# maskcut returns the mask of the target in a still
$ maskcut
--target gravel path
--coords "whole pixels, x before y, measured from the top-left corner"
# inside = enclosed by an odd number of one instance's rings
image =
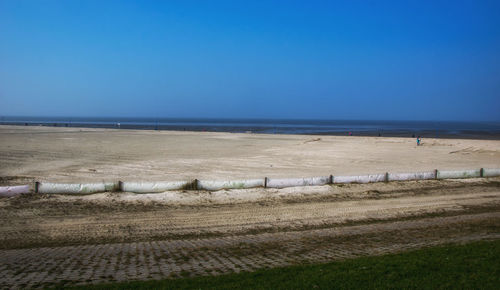
[[[388,222],[310,230],[210,238],[88,245],[5,250],[0,250],[0,288],[17,288],[49,286],[55,283],[80,284],[132,280],[142,280],[189,276],[214,275],[304,263],[313,263],[337,260],[361,256],[400,252],[406,250],[448,243],[457,243],[500,238],[500,211],[484,213]]]

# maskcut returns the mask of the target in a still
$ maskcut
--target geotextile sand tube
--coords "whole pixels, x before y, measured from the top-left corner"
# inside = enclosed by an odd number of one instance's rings
[[[388,181],[398,181],[417,180],[422,180],[435,179],[436,177],[436,171],[429,171],[425,172],[407,173],[388,173]]]
[[[327,184],[331,183],[331,176],[321,176],[323,177],[300,178],[277,179],[271,178],[267,179],[266,187],[271,188],[283,188],[287,187],[308,186],[318,186]]]
[[[30,193],[30,186],[28,185],[21,185],[19,186],[1,186],[0,189],[0,197],[10,197],[22,194]]]
[[[493,177],[500,176],[500,168],[483,168],[482,176],[485,177]]]
[[[174,181],[152,182],[121,182],[120,189],[124,192],[147,193],[152,193],[163,192],[171,190],[196,189],[195,186],[196,180],[194,181]]]
[[[119,182],[108,182],[98,183],[76,184],[50,183],[39,182],[36,187],[38,193],[51,194],[85,194],[101,192],[115,191],[119,190]]]
[[[238,189],[251,188],[264,187],[265,183],[265,179],[264,178],[260,179],[237,180],[219,181],[198,180],[197,185],[197,189],[206,190],[210,190],[212,191],[224,189]]]
[[[437,179],[451,179],[470,178],[474,178],[481,177],[481,169],[474,169],[470,170],[437,170]]]
[[[224,189],[239,189],[263,187],[272,188],[280,188],[304,186],[319,186],[329,184],[360,183],[368,183],[394,181],[444,179],[476,178],[481,177],[495,177],[500,176],[500,168],[480,168],[482,169],[458,170],[439,170],[410,173],[389,173],[362,175],[346,176],[325,176],[305,178],[272,178],[212,181],[208,180],[174,181],[152,182],[108,182],[96,183],[74,184],[39,182],[35,182],[35,192],[50,194],[87,194],[101,192],[118,191],[140,193],[152,193],[163,192],[171,190],[208,190],[212,191]],[[0,187],[0,197],[8,197],[31,192],[29,184],[19,186],[6,186]]]
[[[333,182],[334,184],[349,183],[366,183],[383,182],[387,181],[387,176],[386,172],[381,174],[357,175],[358,176],[333,176]]]

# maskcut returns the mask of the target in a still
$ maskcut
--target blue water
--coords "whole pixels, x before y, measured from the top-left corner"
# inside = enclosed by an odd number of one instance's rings
[[[349,135],[374,136],[400,136],[447,137],[494,139],[500,139],[500,122],[467,122],[421,121],[391,121],[349,120],[288,120],[266,119],[215,119],[171,118],[114,118],[108,117],[104,118],[60,117],[6,117],[0,117],[0,124],[11,125],[34,126],[77,127],[106,128],[164,130],[208,131],[219,132],[247,132],[271,134],[307,134],[330,135]]]

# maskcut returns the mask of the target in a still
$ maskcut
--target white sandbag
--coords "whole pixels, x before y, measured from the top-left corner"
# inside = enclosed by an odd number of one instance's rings
[[[266,187],[273,188],[298,187],[296,186],[318,186],[328,184],[330,183],[330,176],[323,176],[321,177],[301,178],[279,179],[268,179],[267,182]]]
[[[436,177],[436,172],[434,171],[428,171],[426,172],[405,173],[388,173],[388,181],[398,181],[417,180],[422,180],[435,179]]]
[[[386,180],[386,174],[384,173],[382,174],[358,175],[359,176],[333,176],[333,183],[368,183],[381,182],[385,182]]]
[[[249,179],[247,180],[242,180],[222,181],[218,181],[198,180],[197,189],[206,190],[212,190],[212,191],[224,189],[240,189],[249,188],[264,187],[265,179]]]
[[[493,177],[500,176],[500,168],[484,168],[483,171],[483,177]]]
[[[148,193],[163,192],[171,190],[181,190],[187,188],[193,181],[165,181],[163,182],[121,182],[121,191],[126,192],[144,193]]]
[[[30,193],[30,186],[28,185],[21,185],[19,186],[1,186],[0,189],[0,197],[10,197],[22,194]]]
[[[37,192],[47,194],[85,194],[101,192],[114,191],[118,190],[119,186],[118,182],[89,183],[85,184],[74,184],[52,183],[46,183],[42,182],[37,184]]]
[[[437,178],[440,179],[453,179],[466,178],[470,178],[481,177],[481,169],[474,169],[470,170],[452,170],[448,171],[444,170],[437,170]]]

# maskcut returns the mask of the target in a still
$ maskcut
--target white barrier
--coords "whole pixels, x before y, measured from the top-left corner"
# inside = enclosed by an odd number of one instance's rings
[[[86,184],[73,184],[51,183],[45,183],[37,183],[36,189],[38,193],[51,194],[62,194],[66,193],[69,194],[85,194],[101,192],[114,191],[119,190],[119,182],[90,183]]]
[[[388,181],[398,181],[417,180],[422,180],[435,179],[436,177],[436,171],[429,171],[425,172],[407,173],[388,173]]]
[[[18,186],[4,186],[0,187],[0,197],[8,197],[17,196],[15,195],[30,193],[30,186],[28,185],[22,185]]]
[[[385,173],[381,174],[372,174],[368,175],[350,176],[333,176],[333,184],[338,183],[336,184],[343,183],[366,183],[383,182],[387,181],[387,175],[388,174]]]
[[[163,192],[171,190],[194,190],[198,189],[209,190],[231,189],[265,187],[272,188],[279,188],[303,186],[315,186],[328,184],[332,183],[336,184],[349,183],[366,183],[394,181],[438,179],[451,179],[466,178],[493,177],[500,176],[500,168],[483,168],[485,169],[462,170],[440,170],[412,173],[390,173],[350,176],[328,176],[305,178],[296,178],[286,179],[272,178],[225,181],[201,181],[197,180],[189,181],[157,182],[111,182],[80,184],[68,184],[37,182],[35,184],[35,192],[42,193],[65,194],[85,194],[112,191],[117,191],[141,193],[148,193]],[[20,194],[30,193],[30,185],[23,185],[21,186],[8,186],[0,187],[0,197],[8,197]]]
[[[121,182],[120,189],[124,192],[147,193],[163,192],[171,190],[180,190],[188,188],[193,182],[191,181],[174,181],[170,182]]]
[[[500,168],[484,168],[483,171],[482,177],[493,177],[500,176]]]
[[[481,169],[475,169],[471,170],[453,170],[447,171],[441,170],[437,170],[437,179],[451,179],[470,178],[481,177]]]
[[[266,187],[271,188],[283,188],[287,187],[308,186],[316,186],[323,185],[331,183],[331,176],[323,176],[321,177],[302,178],[282,179],[267,179]]]
[[[214,191],[224,189],[241,189],[248,188],[265,187],[265,179],[250,179],[248,180],[243,180],[221,181],[216,181],[198,180],[197,189],[208,190]]]

